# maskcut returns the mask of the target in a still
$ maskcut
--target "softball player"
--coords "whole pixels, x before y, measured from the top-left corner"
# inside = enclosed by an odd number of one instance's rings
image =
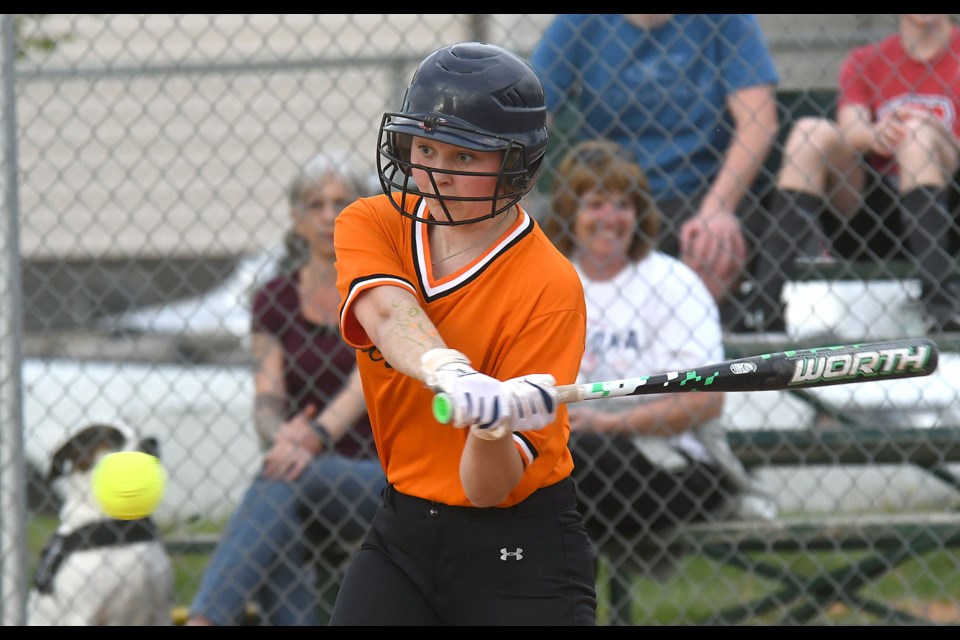
[[[337,217],[335,232],[341,334],[355,348],[376,444],[388,483],[370,531],[343,578],[331,625],[593,625],[596,611],[594,549],[576,507],[566,408],[556,402],[555,385],[575,382],[585,344],[585,306],[582,286],[575,271],[519,202],[533,186],[548,142],[543,88],[533,69],[516,54],[497,46],[471,41],[438,48],[420,63],[406,92],[401,112],[386,112],[380,124],[377,165],[384,194],[356,201]],[[431,413],[432,397],[442,390],[455,400],[455,427],[439,424]]]

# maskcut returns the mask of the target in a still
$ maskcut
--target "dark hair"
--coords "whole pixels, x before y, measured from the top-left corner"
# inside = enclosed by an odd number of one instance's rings
[[[646,175],[624,147],[611,141],[584,141],[575,146],[561,159],[551,190],[551,215],[547,216],[543,226],[545,232],[558,249],[570,259],[575,251],[575,239],[573,231],[573,223],[584,194],[595,189],[621,193],[628,197],[636,210],[637,218],[632,241],[628,249],[628,257],[635,262],[643,258],[656,246],[660,225],[660,213],[649,193],[649,183]]]

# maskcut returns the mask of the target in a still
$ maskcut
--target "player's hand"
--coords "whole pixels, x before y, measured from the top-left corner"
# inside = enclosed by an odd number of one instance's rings
[[[471,431],[474,435],[483,439],[494,440],[508,436],[513,432],[540,430],[555,421],[558,403],[554,377],[548,374],[531,374],[509,380],[503,383],[509,395],[509,418],[498,425],[491,427],[480,425],[471,425]]]
[[[554,376],[547,374],[532,374],[508,380],[504,384],[510,392],[510,426],[513,431],[529,431],[542,429],[555,421],[558,407],[556,386]]]
[[[509,395],[504,383],[473,369],[465,355],[457,351],[449,349],[432,349],[424,354],[421,359],[421,369],[424,375],[424,381],[434,392],[447,394],[453,406],[452,425],[460,428],[470,425],[486,430],[492,430],[509,423],[510,413]]]

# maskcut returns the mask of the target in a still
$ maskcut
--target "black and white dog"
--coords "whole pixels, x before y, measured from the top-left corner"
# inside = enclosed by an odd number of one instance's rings
[[[45,546],[36,574],[28,608],[28,625],[123,625],[127,626],[170,625],[174,598],[174,575],[172,562],[151,518],[127,521],[111,519],[103,514],[94,499],[91,487],[91,473],[101,457],[114,451],[135,450],[158,455],[157,441],[153,438],[141,438],[128,425],[90,424],[77,431],[54,452],[47,479],[63,498],[58,529]]]

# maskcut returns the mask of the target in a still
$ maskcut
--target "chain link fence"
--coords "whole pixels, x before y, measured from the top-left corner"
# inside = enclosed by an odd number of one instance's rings
[[[253,426],[253,375],[249,345],[250,294],[276,270],[290,220],[284,190],[301,165],[321,149],[343,149],[375,179],[376,132],[383,111],[397,109],[414,67],[429,51],[453,41],[485,39],[529,56],[553,14],[122,14],[24,14],[5,17],[8,63],[4,74],[5,210],[0,228],[0,370],[2,433],[4,624],[22,624],[27,590],[47,536],[56,528],[63,495],[45,481],[56,447],[85,424],[123,422],[158,438],[171,483],[156,519],[174,555],[177,606],[190,604],[217,536],[259,467],[261,452]],[[744,604],[772,587],[771,600],[750,610],[762,620],[837,624],[911,621],[853,594],[855,584],[919,617],[942,623],[960,622],[960,563],[948,535],[928,547],[917,541],[935,529],[918,515],[918,528],[892,528],[906,562],[890,559],[882,572],[855,562],[863,555],[891,553],[876,540],[848,550],[841,531],[822,533],[815,548],[797,536],[793,551],[771,544],[760,550],[783,564],[768,572],[702,540],[685,543],[678,568],[667,577],[648,574],[636,555],[664,553],[677,541],[664,538],[653,552],[628,540],[600,559],[598,623],[695,624],[728,621],[715,611]],[[784,290],[786,326],[779,342],[765,333],[724,336],[729,357],[810,344],[908,337],[922,331],[914,309],[919,285],[885,255],[863,259],[872,271],[843,264],[789,283]],[[776,392],[729,394],[721,420],[727,431],[818,432],[839,428],[939,430],[960,425],[954,342],[945,341],[938,374],[915,384],[850,385],[805,395]],[[924,470],[916,463],[847,464],[827,456],[815,464],[757,464],[753,473],[784,515],[814,519],[865,513],[882,521],[890,512],[954,513],[960,501],[946,446]],[[779,76],[780,134],[759,179],[766,186],[776,179],[787,123],[803,114],[832,114],[839,63],[850,49],[896,31],[894,14],[759,15]],[[321,523],[318,545],[331,548],[317,557],[318,607],[328,616],[343,560],[357,541],[340,539],[342,523]],[[540,220],[550,215],[546,190],[569,135],[560,128],[552,140],[541,184],[525,205]],[[787,614],[796,591],[821,592],[818,577],[839,595],[816,600],[812,615]],[[804,564],[814,567],[807,585],[792,573]],[[852,570],[850,575],[835,573],[836,555]]]

